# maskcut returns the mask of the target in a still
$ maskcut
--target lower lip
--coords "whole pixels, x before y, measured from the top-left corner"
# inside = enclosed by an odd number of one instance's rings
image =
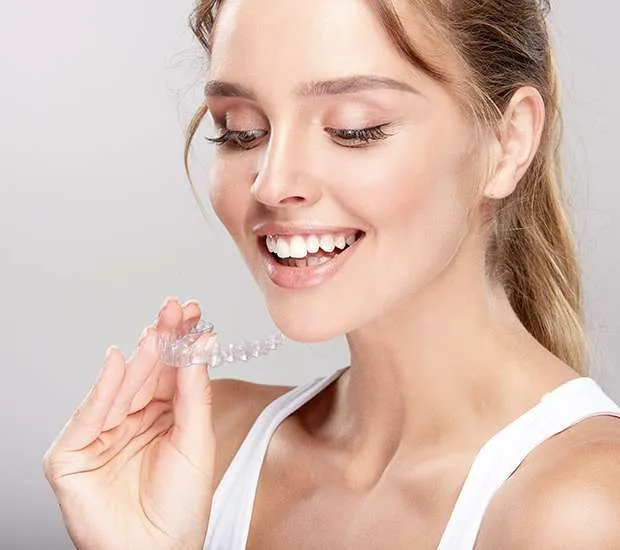
[[[281,287],[295,289],[313,287],[324,283],[334,275],[350,257],[355,251],[358,245],[363,240],[364,234],[351,245],[328,261],[321,264],[303,267],[292,267],[280,264],[266,248],[263,242],[259,243],[259,247],[263,256],[267,273],[272,281],[277,285]]]

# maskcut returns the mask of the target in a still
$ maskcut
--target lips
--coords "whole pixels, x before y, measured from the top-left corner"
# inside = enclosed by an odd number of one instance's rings
[[[309,288],[322,284],[331,278],[355,252],[365,237],[363,231],[359,238],[352,244],[339,253],[334,255],[329,261],[316,265],[293,267],[281,264],[276,259],[267,249],[265,237],[259,237],[258,244],[266,271],[271,280],[278,286],[291,289]],[[335,228],[329,228],[329,232],[333,232]]]
[[[314,234],[315,235],[330,234],[351,233],[361,231],[358,227],[330,226],[307,224],[303,225],[299,224],[286,224],[275,222],[263,222],[255,225],[251,230],[257,237],[263,237],[267,235],[277,235],[286,236],[299,235],[306,236]]]

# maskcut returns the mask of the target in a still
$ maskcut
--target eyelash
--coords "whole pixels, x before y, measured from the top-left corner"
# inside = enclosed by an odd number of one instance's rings
[[[382,129],[390,124],[386,124],[360,129],[344,129],[324,128],[328,133],[333,136],[346,141],[352,141],[357,140],[363,142],[363,145],[344,145],[344,147],[353,148],[360,148],[369,144],[370,142],[384,139],[391,136]],[[256,136],[257,133],[261,133],[266,134],[266,131],[260,130],[240,131],[226,130],[221,136],[214,138],[208,137],[204,138],[209,142],[219,146],[228,146],[234,149],[250,150],[255,147],[250,147],[243,145],[265,136]]]

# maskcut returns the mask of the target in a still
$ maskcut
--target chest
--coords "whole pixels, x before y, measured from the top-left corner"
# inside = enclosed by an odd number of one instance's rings
[[[357,491],[343,484],[340,477],[325,464],[305,462],[285,464],[275,458],[268,457],[263,465],[257,491],[246,550],[322,550],[326,548],[365,550],[427,550],[436,549],[452,511],[470,464],[469,459],[451,460],[435,467],[419,468],[405,479],[386,475],[371,490]]]

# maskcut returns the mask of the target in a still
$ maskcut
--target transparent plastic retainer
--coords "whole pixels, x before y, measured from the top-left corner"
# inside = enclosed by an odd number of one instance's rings
[[[251,359],[265,355],[279,348],[284,342],[285,338],[281,333],[269,336],[263,340],[245,341],[221,346],[216,337],[212,337],[214,326],[211,322],[201,321],[185,335],[180,338],[178,334],[158,335],[159,358],[166,364],[175,367],[185,367],[195,364],[206,364],[211,369],[224,364],[229,364],[241,361],[246,362]]]

